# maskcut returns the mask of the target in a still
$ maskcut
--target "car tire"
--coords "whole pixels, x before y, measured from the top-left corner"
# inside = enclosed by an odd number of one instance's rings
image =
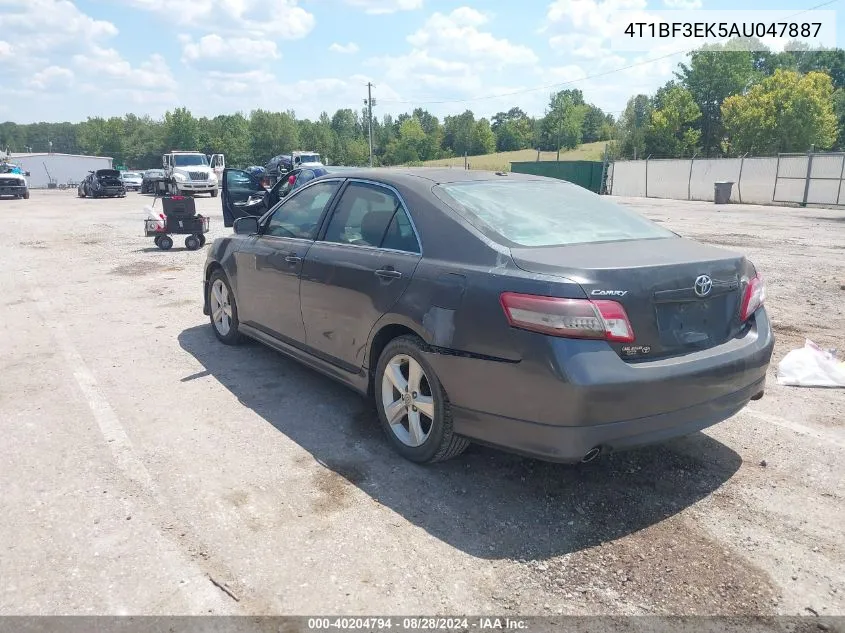
[[[173,245],[173,240],[170,236],[166,235],[161,235],[158,242],[158,247],[162,250],[169,250]]]
[[[158,248],[161,237],[161,235],[156,235],[154,238],[154,243]]]
[[[204,234],[197,234],[197,240],[198,238],[200,244],[200,248],[204,246],[206,243],[206,238]]]
[[[416,463],[432,463],[446,460],[460,455],[471,443],[468,439],[454,433],[450,403],[447,395],[436,374],[424,355],[428,348],[422,340],[415,336],[400,336],[389,342],[380,355],[375,374],[375,399],[381,425],[394,449],[405,458]]]
[[[214,190],[210,192],[212,198],[216,198],[218,195],[218,191],[216,190]]]
[[[30,193],[28,190],[23,194],[22,198],[28,200],[30,197]]]
[[[85,198],[86,196],[83,190],[78,190],[78,197],[81,198]]]
[[[211,326],[216,338],[221,342],[227,345],[238,345],[242,340],[242,336],[239,331],[239,324],[236,300],[226,276],[222,270],[218,269],[213,272],[208,283],[208,295],[209,315]],[[218,312],[219,308],[223,312]]]
[[[185,238],[185,246],[188,250],[193,251],[198,250],[201,246],[200,241],[197,236],[193,235],[189,235],[189,236]]]

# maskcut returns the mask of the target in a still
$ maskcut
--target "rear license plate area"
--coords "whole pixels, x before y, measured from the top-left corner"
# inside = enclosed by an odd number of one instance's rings
[[[672,346],[678,345],[715,344],[726,340],[729,335],[731,318],[725,296],[708,299],[680,302],[659,303],[656,307],[656,313],[659,335],[662,344]]]

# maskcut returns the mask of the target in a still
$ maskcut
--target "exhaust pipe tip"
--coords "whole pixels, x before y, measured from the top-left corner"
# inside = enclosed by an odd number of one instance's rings
[[[581,463],[587,463],[592,461],[598,457],[601,453],[601,448],[597,446],[589,450],[581,459]]]
[[[760,391],[760,392],[754,395],[751,399],[753,401],[757,401],[763,398],[764,395],[764,391]]]

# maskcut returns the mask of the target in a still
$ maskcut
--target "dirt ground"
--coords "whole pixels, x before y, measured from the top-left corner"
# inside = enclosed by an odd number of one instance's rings
[[[705,433],[576,467],[549,464],[475,446],[459,459],[431,467],[414,466],[395,455],[383,439],[371,405],[346,389],[255,343],[232,349],[217,343],[201,310],[201,269],[206,250],[160,252],[142,233],[143,208],[151,199],[134,193],[119,200],[79,200],[70,191],[34,192],[30,201],[0,201],[4,227],[0,239],[0,614],[664,614],[832,616],[845,614],[845,391],[778,387],[773,362],[765,398]],[[845,212],[637,199],[621,201],[687,236],[745,251],[768,281],[768,305],[778,337],[775,362],[807,337],[824,346],[845,348]],[[199,198],[197,207],[212,218],[212,237],[224,234],[219,199]]]

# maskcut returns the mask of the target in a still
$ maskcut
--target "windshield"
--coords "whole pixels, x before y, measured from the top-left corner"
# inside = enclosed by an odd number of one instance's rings
[[[493,240],[510,245],[536,247],[627,240],[676,237],[674,233],[655,224],[646,218],[584,188],[564,181],[516,180],[507,181],[503,176],[502,180],[449,183],[435,186],[432,191],[476,228]]]
[[[125,172],[123,175],[124,179],[130,178],[135,179],[140,178],[143,176],[139,173],[135,172]]]
[[[320,163],[320,154],[302,154],[298,157],[302,163]]]
[[[207,166],[208,162],[206,156],[203,154],[173,154],[173,163],[175,167],[194,166]]]

